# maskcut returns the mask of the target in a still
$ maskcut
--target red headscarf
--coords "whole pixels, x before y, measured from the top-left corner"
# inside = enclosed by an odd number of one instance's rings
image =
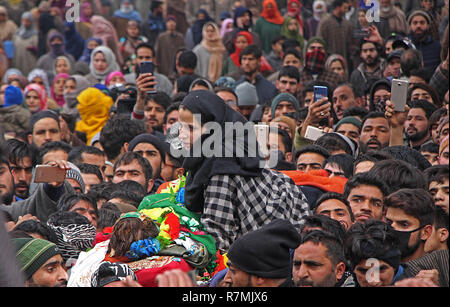
[[[234,42],[235,50],[230,56],[234,64],[238,67],[240,67],[239,54],[241,53],[242,49],[241,49],[236,46],[236,42],[239,36],[243,36],[247,39],[248,45],[252,45],[253,43],[253,38],[251,34],[247,31],[242,31],[237,34],[235,39]]]
[[[281,14],[278,8],[277,4],[275,0],[264,0],[262,13],[259,15],[271,23],[280,25],[284,23],[284,19]],[[270,10],[268,7],[269,3],[270,5],[271,3],[272,7]]]
[[[287,15],[296,19],[298,22],[301,28],[301,33],[303,36],[303,31],[304,27],[303,22],[301,16],[301,11],[302,5],[300,1],[298,0],[289,0],[288,3],[288,11]],[[291,5],[294,3],[297,4],[297,8],[295,8]]]

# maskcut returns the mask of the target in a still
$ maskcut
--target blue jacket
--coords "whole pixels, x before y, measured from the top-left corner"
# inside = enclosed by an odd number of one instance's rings
[[[434,72],[441,62],[440,54],[441,52],[441,42],[433,40],[432,36],[428,34],[425,38],[417,42],[411,34],[409,37],[418,50],[422,53],[424,64],[424,68],[432,73]]]

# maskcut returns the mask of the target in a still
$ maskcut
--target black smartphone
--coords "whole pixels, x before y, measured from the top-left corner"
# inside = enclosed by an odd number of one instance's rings
[[[150,61],[145,61],[147,62],[142,62],[140,66],[140,74],[149,73],[154,74],[154,63]],[[148,94],[154,94],[156,93],[156,89],[155,91],[150,91],[146,93]]]

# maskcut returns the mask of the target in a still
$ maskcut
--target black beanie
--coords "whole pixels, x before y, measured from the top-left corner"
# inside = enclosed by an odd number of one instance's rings
[[[155,136],[151,134],[141,134],[133,138],[129,143],[128,150],[131,151],[135,148],[137,144],[142,143],[149,143],[155,146],[156,148],[160,153],[163,163],[165,160],[165,153],[166,147],[164,146],[164,142],[156,136]]]
[[[281,279],[286,278],[290,275],[290,250],[297,248],[300,244],[301,240],[300,234],[292,224],[286,220],[276,219],[270,223],[237,239],[231,246],[227,255],[232,265],[249,274],[265,278]]]
[[[45,111],[36,112],[38,113],[33,114],[30,120],[30,131],[33,132],[34,125],[40,120],[44,118],[52,118],[58,122],[59,125],[59,113],[55,112],[57,111],[47,110],[43,110]]]

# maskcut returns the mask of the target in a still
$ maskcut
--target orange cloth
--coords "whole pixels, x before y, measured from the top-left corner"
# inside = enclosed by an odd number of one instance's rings
[[[278,8],[277,4],[275,0],[264,0],[262,13],[259,15],[271,23],[280,25],[284,23],[284,19],[281,14]],[[273,8],[268,8],[269,4],[271,4]]]
[[[306,173],[299,171],[282,171],[280,172],[290,177],[294,181],[296,185],[302,185],[313,186],[325,191],[326,192],[332,192],[343,193],[344,191],[345,185],[348,179],[343,177],[335,177],[329,178],[328,173],[324,170],[317,170]]]

